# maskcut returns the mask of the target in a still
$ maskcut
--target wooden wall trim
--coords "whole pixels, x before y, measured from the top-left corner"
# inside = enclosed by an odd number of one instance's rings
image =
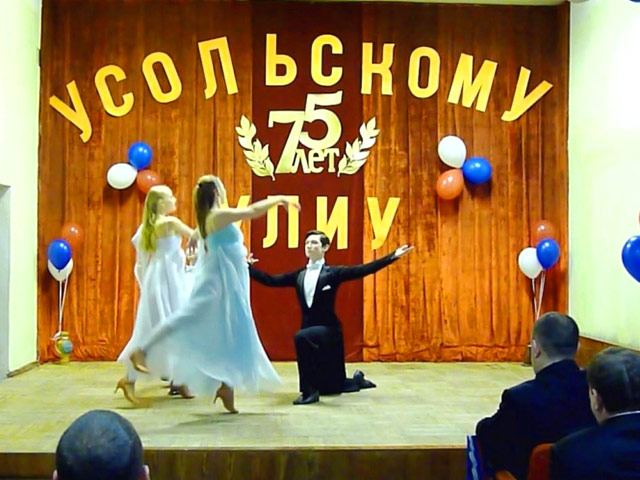
[[[27,372],[39,366],[39,364],[36,360],[22,367],[12,371],[8,372],[7,377],[7,378],[16,376]]]
[[[590,337],[584,336],[580,336],[580,345],[576,357],[577,363],[582,367],[586,367],[597,353],[609,347],[619,347],[626,348],[639,354],[640,354],[640,350],[625,346],[611,343]]]

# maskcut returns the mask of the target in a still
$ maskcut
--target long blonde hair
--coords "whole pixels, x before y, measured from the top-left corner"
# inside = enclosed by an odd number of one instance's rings
[[[206,223],[207,217],[211,209],[216,202],[219,195],[218,185],[220,184],[220,180],[214,175],[209,174],[200,177],[194,189],[194,206],[197,223],[201,238],[205,239],[207,235],[206,228]]]
[[[157,237],[155,225],[158,217],[158,206],[160,201],[170,194],[170,189],[164,185],[152,186],[148,192],[145,201],[142,222],[141,247],[144,251],[151,252],[155,252],[157,245]]]

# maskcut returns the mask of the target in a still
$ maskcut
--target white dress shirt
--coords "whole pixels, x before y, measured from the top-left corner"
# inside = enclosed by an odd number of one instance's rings
[[[316,261],[309,261],[306,270],[304,278],[304,293],[306,302],[308,307],[311,307],[319,276],[320,273],[325,262],[324,257]]]

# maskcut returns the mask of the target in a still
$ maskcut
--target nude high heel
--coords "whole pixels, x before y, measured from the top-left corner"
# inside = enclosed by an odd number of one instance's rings
[[[135,369],[136,370],[143,373],[149,373],[149,370],[146,364],[146,355],[141,349],[137,349],[129,357],[132,364]]]
[[[117,383],[114,393],[116,393],[120,389],[122,390],[125,397],[128,401],[135,405],[139,405],[140,401],[135,395],[135,385],[133,382],[129,382],[126,378],[121,378]]]
[[[223,405],[230,413],[235,414],[239,412],[234,406],[234,390],[223,383],[221,387],[217,391],[214,398],[214,405],[219,397],[222,401]]]
[[[191,393],[187,386],[185,385],[182,385],[178,386],[174,386],[172,387],[175,392],[179,394],[182,398],[189,399],[195,398],[195,395]]]

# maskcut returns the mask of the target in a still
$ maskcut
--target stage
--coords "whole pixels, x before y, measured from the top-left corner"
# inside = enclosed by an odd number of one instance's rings
[[[64,429],[79,415],[91,409],[112,409],[128,418],[140,434],[153,479],[277,480],[408,479],[427,478],[442,480],[465,478],[465,435],[472,433],[478,420],[496,411],[502,389],[533,377],[532,367],[509,363],[383,363],[348,364],[348,374],[360,368],[379,387],[355,393],[323,397],[317,405],[292,406],[297,390],[297,372],[295,363],[276,363],[276,368],[284,382],[278,392],[256,396],[236,395],[237,415],[226,414],[220,402],[213,407],[210,398],[183,399],[169,396],[161,382],[140,382],[137,386],[137,395],[150,401],[147,408],[133,408],[113,387],[124,371],[119,364],[108,362],[62,364],[47,364],[18,376],[0,381],[0,432],[0,477],[23,478],[50,478],[57,442]]]

